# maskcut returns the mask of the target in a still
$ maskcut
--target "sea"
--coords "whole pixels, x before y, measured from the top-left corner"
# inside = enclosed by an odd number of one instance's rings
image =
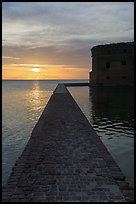
[[[133,88],[127,87],[96,87],[80,86],[78,87],[68,87],[68,89],[74,99],[100,138],[119,166],[126,177],[126,181],[131,185],[129,186],[134,187],[134,92]],[[34,127],[42,113],[58,83],[85,83],[89,80],[19,80],[3,80],[2,83],[2,186],[6,184],[15,162],[22,153],[31,135],[31,133]]]

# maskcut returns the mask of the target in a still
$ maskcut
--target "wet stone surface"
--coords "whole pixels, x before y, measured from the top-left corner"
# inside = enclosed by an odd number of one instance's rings
[[[124,180],[124,176],[108,151],[97,135],[88,121],[83,114],[70,94],[66,90],[62,85],[61,89],[55,92],[50,99],[47,105],[33,131],[31,137],[22,154],[18,159],[14,167],[6,186],[3,187],[2,200],[4,202],[63,202],[61,201],[69,202],[74,201],[78,202],[82,201],[86,202],[90,201],[91,202],[120,202],[133,201],[133,191]]]

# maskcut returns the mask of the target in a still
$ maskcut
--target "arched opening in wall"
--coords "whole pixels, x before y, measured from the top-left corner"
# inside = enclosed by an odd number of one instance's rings
[[[122,79],[126,79],[126,76],[122,76]]]
[[[124,59],[122,62],[123,67],[124,66],[126,65],[126,61]]]
[[[123,52],[126,53],[127,51],[128,50],[124,49]]]
[[[99,83],[96,85],[103,86],[103,83]]]
[[[106,79],[110,79],[110,76],[106,76]]]
[[[110,62],[106,62],[106,68],[110,68]]]

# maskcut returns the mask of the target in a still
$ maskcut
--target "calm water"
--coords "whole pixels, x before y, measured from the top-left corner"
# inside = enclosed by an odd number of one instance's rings
[[[98,135],[120,167],[122,171],[126,177],[127,181],[134,187],[134,93],[132,88],[114,88],[104,87],[90,88],[84,87],[76,88],[71,87],[69,89],[72,95],[87,118],[94,128]]]
[[[126,89],[122,88],[118,89],[112,88],[96,88],[90,89],[87,87],[72,87],[68,88],[74,98],[100,137],[126,176],[128,181],[129,181],[133,187],[134,173],[134,131],[133,122],[134,118],[133,113],[133,89]],[[40,116],[43,110],[54,90],[56,86],[60,81],[3,81],[2,84],[2,180],[3,186],[7,181],[8,177],[14,164],[17,159],[21,154],[24,148],[30,137],[32,130]],[[73,80],[71,82],[82,82]],[[62,81],[60,83],[67,82],[71,81]]]

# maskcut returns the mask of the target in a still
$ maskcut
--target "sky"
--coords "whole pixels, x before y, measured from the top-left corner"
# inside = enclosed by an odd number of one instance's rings
[[[134,2],[3,2],[2,5],[2,79],[16,79],[21,80],[30,79],[88,79],[89,73],[92,69],[91,51],[90,50],[93,46],[112,43],[123,42],[129,42],[134,41]]]

